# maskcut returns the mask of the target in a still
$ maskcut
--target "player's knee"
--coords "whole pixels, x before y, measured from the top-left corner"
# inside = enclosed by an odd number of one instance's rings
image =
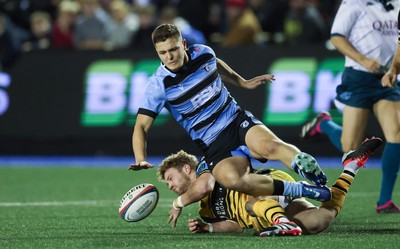
[[[274,140],[264,140],[264,141],[260,143],[259,150],[259,154],[260,154],[265,158],[273,158],[276,153],[277,153],[278,149],[282,146],[282,142]]]
[[[303,231],[304,234],[308,234],[310,235],[314,234],[318,234],[326,230],[331,224],[334,218],[334,216],[328,215],[316,215],[313,220],[309,220],[305,222],[298,221],[295,223],[299,222],[298,224],[302,227]]]

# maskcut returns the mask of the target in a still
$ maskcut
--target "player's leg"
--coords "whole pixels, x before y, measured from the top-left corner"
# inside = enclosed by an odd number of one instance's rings
[[[262,158],[272,160],[278,160],[285,164],[290,169],[294,171],[303,177],[310,180],[319,185],[325,185],[327,181],[326,176],[320,168],[316,160],[310,155],[301,151],[293,145],[284,142],[280,139],[269,129],[264,125],[258,125],[251,128],[246,134],[245,141],[253,157],[258,158]]]
[[[336,211],[332,209],[325,209],[319,208],[314,205],[303,198],[299,198],[292,201],[285,209],[286,215],[288,219],[294,222],[300,226],[304,234],[316,234],[321,232],[327,229],[330,225],[334,219],[336,215]]]
[[[300,227],[295,223],[287,218],[284,209],[292,202],[293,198],[284,196],[273,196],[255,197],[249,196],[244,207],[249,215],[254,217],[253,225],[256,230],[260,232],[260,236],[287,235],[301,235],[302,231]],[[270,169],[261,169],[255,172],[258,174],[267,175],[277,180],[284,180],[292,182],[296,182],[290,175],[283,171]]]
[[[286,143],[276,136],[269,128],[264,125],[258,125],[251,128],[246,134],[245,138],[245,142],[250,151],[254,158],[262,158],[270,160],[279,160],[286,166],[290,169],[294,158],[300,151],[297,147],[291,144]]]
[[[347,193],[357,173],[359,168],[363,167],[366,162],[369,158],[379,146],[383,140],[373,137],[375,138],[367,139],[355,150],[344,154],[342,161],[344,168],[341,174],[332,187],[332,199],[327,202],[322,203],[319,209],[314,208],[305,200],[301,199],[295,200],[291,203],[288,206],[285,210],[288,217],[302,228],[304,234],[312,234],[319,233],[325,230],[339,213],[343,205]]]
[[[355,149],[361,144],[365,136],[365,132],[367,125],[369,113],[369,109],[351,107],[346,105],[343,111],[343,129],[341,138],[341,142],[343,150],[343,152],[347,152]]]
[[[294,198],[279,196],[271,196],[270,198],[276,198],[280,205],[280,206],[284,208],[287,219],[299,225],[303,229],[304,227],[304,234],[314,234],[322,231],[327,228],[330,224],[334,217],[334,212],[329,210],[319,211],[317,207],[303,198]],[[269,172],[269,175],[274,179],[278,179],[290,181],[295,181],[291,176],[284,172],[279,170]]]
[[[342,152],[347,152],[353,149],[358,147],[363,140],[367,124],[369,113],[368,109],[352,107],[352,106],[345,105],[343,111],[343,125],[342,127],[334,123],[330,118],[331,117],[323,113],[318,116],[315,120],[314,126],[310,122],[303,127],[301,137],[308,138],[312,136],[306,134],[310,134],[313,129],[316,130],[313,134],[319,134],[323,133],[327,134],[331,142]]]
[[[342,132],[342,126],[339,125],[332,121],[332,118],[329,112],[320,112],[318,116],[303,125],[300,133],[300,137],[304,139],[308,139],[317,137],[322,134],[326,134],[333,145],[338,148],[339,151],[342,152],[342,147],[340,139]]]
[[[298,197],[306,197],[321,201],[325,201],[329,200],[331,196],[329,188],[322,186],[311,186],[296,182],[291,182],[273,179],[269,176],[249,173],[250,162],[244,157],[236,156],[226,158],[217,163],[213,168],[212,173],[216,180],[217,181],[226,188],[254,196],[279,195]]]
[[[226,188],[254,196],[267,195],[272,195],[274,190],[274,183],[272,178],[261,175],[255,174],[249,174],[250,163],[246,157],[239,156],[235,156],[226,158],[221,161],[213,168],[212,173],[216,180],[217,181]]]
[[[300,227],[295,223],[291,221],[286,217],[284,208],[280,204],[276,199],[279,197],[263,198],[259,198],[249,197],[246,203],[246,210],[249,215],[253,217],[252,225],[259,233],[260,237],[273,236],[294,236],[301,235],[302,231]]]
[[[373,137],[369,139],[365,139],[363,143],[357,149],[344,154],[342,159],[342,163],[344,168],[341,174],[331,188],[332,192],[332,198],[330,201],[321,204],[321,208],[329,209],[337,211],[335,217],[340,211],[344,202],[346,195],[359,169],[364,166],[366,162],[372,155],[382,142],[381,138]]]
[[[374,105],[374,113],[378,120],[385,136],[386,142],[382,157],[382,178],[380,194],[376,209],[377,213],[400,213],[400,208],[392,202],[392,195],[400,165],[400,102],[394,102],[385,100],[381,100]]]

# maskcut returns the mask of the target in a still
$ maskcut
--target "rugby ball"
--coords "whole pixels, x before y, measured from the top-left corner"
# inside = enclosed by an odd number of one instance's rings
[[[128,222],[136,222],[141,220],[145,218],[150,215],[157,205],[159,198],[159,193],[156,187],[149,183],[144,183],[135,186],[128,191],[123,197],[120,204],[119,210],[119,214],[122,219]]]

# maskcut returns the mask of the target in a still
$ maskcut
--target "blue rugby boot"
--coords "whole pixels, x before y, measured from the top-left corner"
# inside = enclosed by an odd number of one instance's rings
[[[325,202],[330,200],[332,195],[330,188],[329,188],[326,186],[315,186],[310,184],[305,181],[301,181],[299,182],[302,186],[302,196],[308,198],[316,200],[321,202]]]
[[[326,176],[320,167],[318,163],[315,158],[308,154],[303,152],[300,152],[295,156],[294,163],[292,166],[293,170],[298,174],[304,178],[305,178],[313,182],[314,184],[319,185],[325,185],[328,181]]]

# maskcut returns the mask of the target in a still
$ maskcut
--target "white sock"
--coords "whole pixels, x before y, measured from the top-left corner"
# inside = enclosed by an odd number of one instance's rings
[[[357,160],[355,160],[348,162],[344,167],[344,169],[351,172],[355,174],[358,172],[359,166],[357,164]]]
[[[274,223],[276,224],[285,223],[289,223],[290,222],[286,217],[282,216],[283,217],[279,217],[275,219]]]

